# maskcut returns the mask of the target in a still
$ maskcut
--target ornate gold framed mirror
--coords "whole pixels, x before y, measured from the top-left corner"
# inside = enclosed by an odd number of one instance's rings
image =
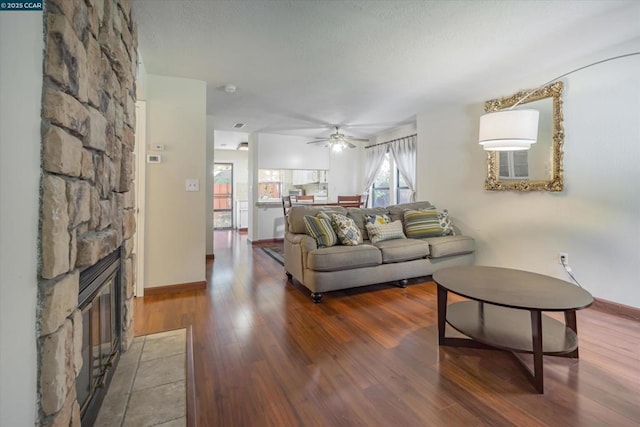
[[[508,190],[517,191],[551,191],[556,192],[564,190],[563,161],[563,150],[564,138],[562,102],[563,83],[559,81],[532,91],[525,90],[508,97],[490,100],[485,102],[485,112],[492,112],[510,108],[520,100],[526,97],[525,101],[518,104],[515,108],[537,109],[540,113],[538,135],[538,140],[529,150],[517,151],[487,151],[487,178],[484,185],[487,190],[502,191]]]

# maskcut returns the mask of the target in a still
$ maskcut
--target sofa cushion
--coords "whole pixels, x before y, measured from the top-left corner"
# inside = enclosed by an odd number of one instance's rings
[[[315,217],[318,213],[323,212],[330,216],[333,213],[338,213],[346,215],[346,208],[338,206],[293,206],[289,211],[287,216],[288,226],[288,231],[292,233],[301,234],[307,234],[306,228],[303,217],[307,215]]]
[[[338,242],[338,238],[331,224],[330,218],[325,213],[321,213],[315,217],[307,215],[303,218],[306,228],[308,236],[309,235],[315,239],[319,248],[324,247],[328,247],[336,245]]]
[[[445,231],[441,225],[440,221],[439,214],[435,207],[431,207],[423,210],[406,210],[404,213],[404,223],[406,236],[410,238],[421,238],[441,236],[445,235]]]
[[[389,240],[376,243],[375,246],[382,252],[382,263],[389,263],[400,262],[423,258],[429,255],[429,246],[428,242],[422,240],[406,238],[408,239],[401,239]]]
[[[389,211],[385,208],[347,208],[347,216],[354,220],[355,224],[357,225],[361,232],[364,240],[368,240],[369,238],[366,228],[366,215],[388,215]]]
[[[426,209],[433,206],[430,202],[426,201],[421,201],[419,202],[415,202],[403,204],[388,206],[389,215],[392,221],[399,220],[404,222],[404,210],[421,210]]]
[[[470,253],[475,250],[475,242],[473,238],[466,236],[456,235],[458,236],[452,236],[432,237],[424,239],[429,244],[430,258],[438,258],[455,255]]]
[[[365,244],[356,246],[336,246],[316,249],[309,252],[307,256],[307,267],[316,271],[330,271],[351,269],[378,265],[382,263],[382,258],[381,251],[377,248],[373,246]]]
[[[344,245],[351,246],[355,246],[363,243],[363,240],[361,232],[352,219],[340,214],[331,214],[331,223],[337,236],[339,241]]]
[[[370,239],[371,243],[376,243],[381,242],[387,240],[400,239],[404,239],[407,237],[404,235],[402,223],[399,221],[395,221],[390,223],[384,224],[372,224],[370,223],[366,224],[367,231]]]

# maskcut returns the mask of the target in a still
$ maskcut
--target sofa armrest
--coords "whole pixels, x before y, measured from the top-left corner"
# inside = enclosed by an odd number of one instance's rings
[[[289,232],[285,234],[285,239],[289,242],[295,245],[300,245],[305,248],[306,252],[317,249],[317,243],[315,239],[308,235],[304,234],[292,233]]]
[[[304,284],[304,271],[307,266],[307,254],[311,251],[317,248],[317,243],[315,239],[305,234],[287,232],[285,234],[284,245],[284,264],[285,270],[299,281]]]

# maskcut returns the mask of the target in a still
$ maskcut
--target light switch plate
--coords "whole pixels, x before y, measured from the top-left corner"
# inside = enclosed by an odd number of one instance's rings
[[[189,192],[195,192],[199,191],[199,179],[187,179],[185,183],[186,183],[186,191]]]
[[[147,157],[147,163],[162,163],[162,156],[158,154],[148,154]]]

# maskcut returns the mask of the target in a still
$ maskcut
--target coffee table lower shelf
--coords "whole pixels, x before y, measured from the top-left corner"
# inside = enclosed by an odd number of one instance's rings
[[[557,320],[542,314],[540,310],[530,310],[509,308],[476,301],[465,301],[446,305],[446,323],[470,339],[445,337],[444,324],[440,325],[440,345],[506,350],[515,353],[528,353],[534,355],[534,371],[529,370],[519,357],[515,357],[527,374],[538,392],[543,393],[542,355],[578,358],[578,341],[577,334],[570,326],[575,327],[575,310],[565,312],[565,318],[569,321],[567,325]]]

